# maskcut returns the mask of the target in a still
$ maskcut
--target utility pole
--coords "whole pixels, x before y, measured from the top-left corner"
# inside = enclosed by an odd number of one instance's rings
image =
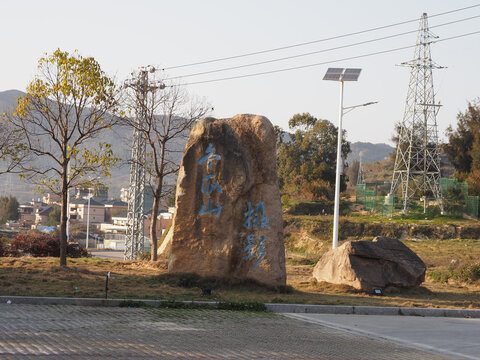
[[[125,86],[133,88],[135,92],[136,105],[135,114],[136,125],[133,132],[129,190],[128,195],[127,229],[125,241],[124,259],[135,260],[139,254],[144,253],[144,209],[145,175],[145,170],[144,166],[146,159],[146,140],[140,128],[145,121],[147,114],[147,98],[148,92],[158,88],[163,89],[166,85],[157,81],[149,81],[149,73],[153,73],[157,70],[153,66],[140,67],[137,76],[124,82]]]
[[[415,196],[433,196],[443,212],[443,206],[440,182],[440,154],[438,142],[438,134],[436,118],[440,105],[435,102],[432,70],[442,68],[433,62],[431,57],[430,44],[438,37],[429,32],[427,13],[422,13],[415,50],[413,59],[400,65],[411,67],[410,77],[403,120],[401,124],[397,148],[390,195],[394,196],[400,188],[403,205],[403,212],[407,214],[409,201]]]

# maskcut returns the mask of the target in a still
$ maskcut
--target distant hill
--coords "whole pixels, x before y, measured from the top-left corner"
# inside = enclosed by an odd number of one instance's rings
[[[0,113],[15,109],[17,98],[25,95],[25,93],[18,90],[7,90],[9,91],[0,92]]]
[[[377,161],[380,161],[388,157],[395,149],[391,146],[387,144],[383,143],[379,143],[375,144],[368,142],[355,142],[351,144],[351,152],[347,158],[347,162],[350,164],[355,161],[359,161],[361,156],[362,162],[367,163],[373,163]]]

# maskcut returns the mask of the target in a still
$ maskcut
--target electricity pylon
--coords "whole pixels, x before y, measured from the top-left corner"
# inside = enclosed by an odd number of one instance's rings
[[[413,60],[400,64],[411,68],[410,77],[403,120],[400,127],[390,194],[394,196],[400,188],[404,213],[408,212],[408,202],[414,197],[434,197],[443,212],[442,194],[440,184],[440,155],[438,141],[438,134],[436,118],[440,105],[435,103],[432,70],[442,68],[433,62],[431,56],[430,45],[437,36],[433,35],[429,30],[428,25],[427,14],[423,13],[421,18]]]
[[[125,242],[124,258],[132,260],[136,259],[137,255],[143,253],[144,249],[144,202],[145,172],[144,165],[145,161],[146,141],[143,135],[136,126],[133,131],[132,147],[130,171],[130,179],[128,197],[127,228]],[[148,82],[148,70],[140,69],[137,77],[126,81],[125,85],[134,88],[136,101],[135,108],[135,123],[139,125],[142,123],[145,113],[145,105]]]
[[[153,73],[157,70],[153,66],[140,67],[138,73],[135,78],[125,81],[125,86],[133,88],[135,95],[135,123],[132,142],[132,149],[128,198],[127,228],[125,242],[124,258],[134,260],[140,254],[144,253],[144,198],[145,182],[146,140],[144,134],[141,130],[147,115],[148,92],[159,88],[164,90],[165,86],[162,82],[156,81],[149,81],[149,73]]]

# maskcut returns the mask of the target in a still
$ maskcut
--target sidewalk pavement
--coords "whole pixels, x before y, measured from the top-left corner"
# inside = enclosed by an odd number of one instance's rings
[[[258,312],[192,309],[169,309],[52,305],[33,305],[0,303],[0,360],[76,360],[113,359],[117,360],[166,359],[304,359],[346,360],[350,359],[403,360],[420,359],[424,360],[461,359],[461,357],[441,354],[437,351],[417,349],[411,346],[369,336],[363,336],[341,329],[287,317],[268,312]]]
[[[268,310],[285,315],[280,317],[270,313],[257,313],[194,309],[159,309],[161,300],[134,300],[150,307],[142,309],[119,308],[126,301],[122,299],[97,299],[0,296],[0,359],[9,359],[47,359],[80,359],[107,358],[123,359],[119,352],[126,342],[138,341],[125,359],[142,359],[161,354],[160,358],[273,358],[298,359],[302,358],[321,359],[480,359],[480,310],[402,308],[280,304],[265,304]],[[166,330],[175,352],[157,352],[156,342],[132,335],[135,331],[164,338]],[[163,320],[150,319],[152,314],[168,318],[168,322],[160,324]],[[192,334],[207,330],[206,338],[198,339]],[[217,302],[193,302],[215,307]],[[69,347],[72,339],[78,342],[76,350]],[[110,344],[99,349],[95,346],[103,342]],[[232,348],[225,353],[225,344]],[[182,347],[184,340],[189,344],[186,348]],[[177,338],[170,332],[176,330]],[[116,336],[118,331],[126,336]],[[217,329],[219,322],[225,324]],[[242,347],[249,351],[242,352]],[[156,334],[157,329],[163,332]]]
[[[425,351],[434,351],[453,358],[480,359],[480,319],[464,318],[450,318],[407,316],[372,315],[368,316],[360,315],[325,314],[310,314],[284,313],[283,315],[293,319],[301,320],[338,330],[346,331],[350,333],[389,341]]]

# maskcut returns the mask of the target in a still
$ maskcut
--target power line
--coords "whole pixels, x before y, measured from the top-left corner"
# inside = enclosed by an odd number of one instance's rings
[[[346,48],[365,44],[379,41],[401,36],[409,34],[418,32],[418,30],[413,30],[409,31],[373,39],[340,46],[330,48],[326,49],[279,58],[263,61],[252,63],[229,67],[183,75],[170,77],[163,80],[172,80],[182,78],[197,76],[220,72],[255,66],[276,62],[297,58],[303,57],[315,54],[323,53]],[[480,17],[480,15],[470,17],[461,19],[429,27],[431,29],[449,25],[474,19]]]
[[[156,66],[156,68],[160,70],[168,70],[193,66],[222,61],[257,55],[277,51],[308,45],[316,43],[328,41],[351,36],[388,28],[406,24],[418,21],[418,18],[410,20],[391,24],[368,29],[336,36],[305,42],[270,49],[247,53],[225,57],[202,61],[167,67]],[[474,8],[480,6],[480,4],[470,6],[456,9],[428,16],[431,18],[445,15],[457,12]]]
[[[267,71],[241,75],[222,78],[186,83],[180,85],[182,86],[193,85],[207,83],[217,82],[236,79],[258,76],[289,71],[313,67],[349,60],[373,56],[388,53],[408,49],[413,48],[417,45],[411,45],[407,46],[401,47],[375,52],[349,57],[333,60],[317,63],[299,66],[280,69]],[[433,43],[443,42],[480,33],[480,29],[479,31],[472,32],[450,37],[434,41]],[[178,85],[170,85],[166,87],[173,87]]]

